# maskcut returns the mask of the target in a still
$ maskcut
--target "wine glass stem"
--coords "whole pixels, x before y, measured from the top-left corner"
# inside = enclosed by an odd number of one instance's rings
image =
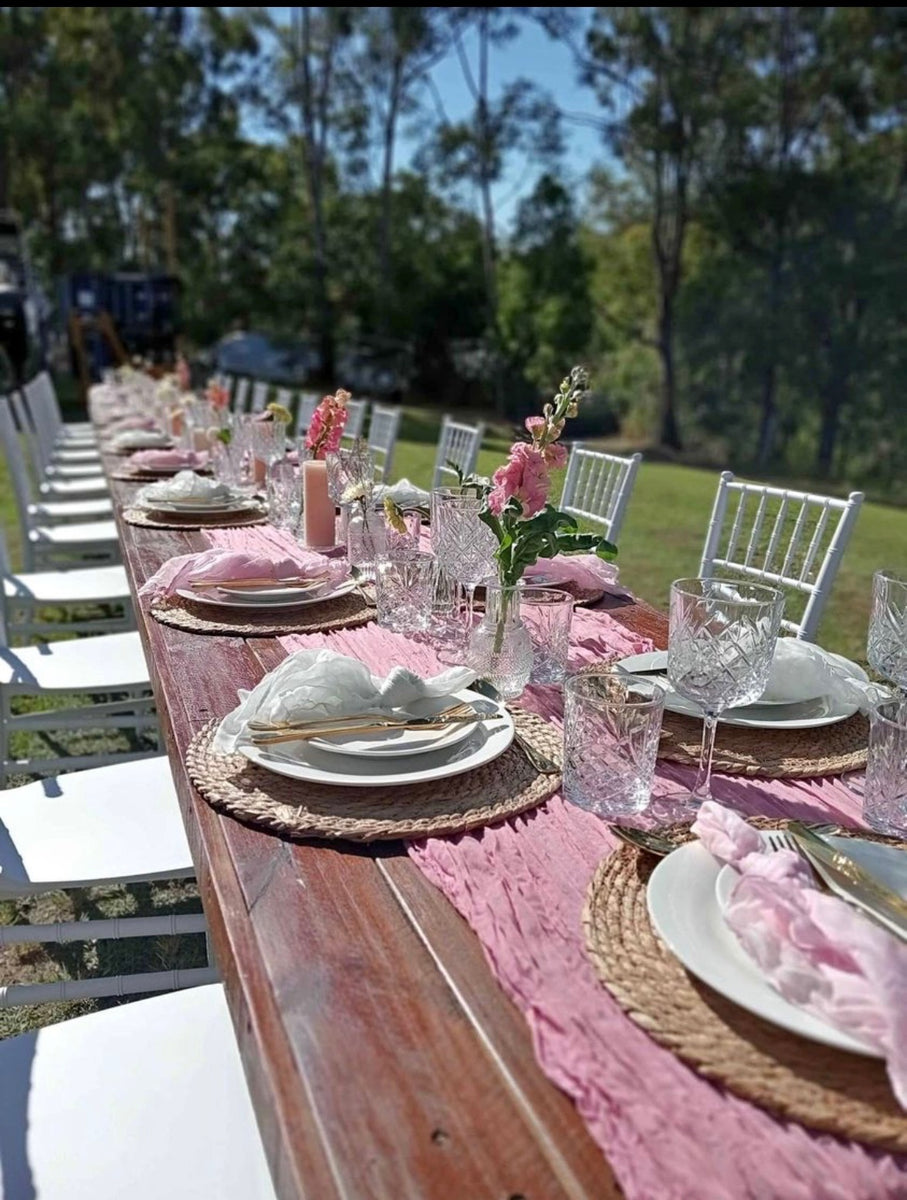
[[[700,803],[712,799],[710,788],[713,755],[717,725],[717,715],[713,713],[706,713],[704,721],[700,758],[697,776],[691,794],[693,799]]]
[[[474,601],[476,584],[471,583],[463,585],[466,598],[465,631],[465,638],[468,645],[473,626],[474,612]]]

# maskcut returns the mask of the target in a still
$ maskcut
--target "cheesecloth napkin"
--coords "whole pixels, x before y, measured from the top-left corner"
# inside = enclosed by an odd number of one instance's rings
[[[152,504],[157,501],[226,501],[232,498],[233,494],[226,485],[214,479],[196,474],[189,470],[178,471],[174,477],[149,484],[139,489],[135,498],[136,503],[140,505]]]
[[[147,579],[139,591],[139,595],[160,599],[188,586],[194,581],[204,579],[216,580],[267,579],[278,580],[285,579],[325,577],[325,590],[335,586],[348,577],[348,563],[344,560],[330,559],[320,554],[300,548],[292,555],[274,558],[262,554],[224,548],[214,548],[201,552],[172,557]]]
[[[115,450],[125,450],[168,447],[173,442],[169,435],[160,431],[139,429],[135,430],[126,430],[113,437],[111,444]]]
[[[907,1108],[907,1006],[902,1002],[907,988],[907,945],[836,897],[816,889],[809,869],[795,850],[772,851],[753,828],[739,816],[715,802],[703,803],[692,828],[708,851],[721,862],[731,864],[740,875],[722,915],[746,953],[754,960],[772,987],[786,999],[883,1054],[894,1093],[902,1108]]]
[[[844,702],[858,705],[864,711],[889,695],[887,690],[865,680],[856,664],[829,652],[814,644],[789,637],[777,639],[768,683],[761,700],[794,702],[828,696]]]
[[[229,754],[247,740],[247,722],[252,718],[272,722],[300,719],[313,720],[357,713],[387,713],[393,710],[399,715],[412,715],[406,707],[423,698],[448,696],[472,684],[477,674],[469,668],[455,667],[427,679],[402,666],[394,667],[386,677],[374,676],[364,663],[330,649],[297,651],[267,675],[251,692],[239,690],[240,704],[221,722],[213,742],[216,751]]]
[[[392,485],[376,485],[373,491],[373,497],[376,502],[383,503],[384,499],[388,496],[402,509],[418,507],[428,507],[430,503],[430,493],[403,477]]]

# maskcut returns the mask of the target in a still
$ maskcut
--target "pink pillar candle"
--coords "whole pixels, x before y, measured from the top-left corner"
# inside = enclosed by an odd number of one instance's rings
[[[326,548],[335,546],[335,507],[328,490],[327,465],[324,460],[307,460],[302,465],[303,489],[303,514],[304,540],[307,547],[314,548]]]

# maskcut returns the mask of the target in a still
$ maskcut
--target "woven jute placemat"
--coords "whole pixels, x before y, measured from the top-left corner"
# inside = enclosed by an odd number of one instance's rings
[[[745,1011],[691,976],[655,934],[647,914],[646,885],[657,860],[631,847],[622,847],[602,861],[590,885],[583,920],[587,953],[600,980],[629,1017],[657,1041],[708,1078],[761,1107],[810,1127],[894,1151],[907,1151],[907,1116],[894,1100],[883,1062],[824,1046],[796,1036]],[[776,827],[784,822],[751,822]]]
[[[246,637],[280,636],[295,633],[311,633],[358,627],[376,618],[376,609],[359,593],[349,593],[323,602],[299,608],[252,612],[224,608],[216,610],[207,605],[197,605],[183,598],[152,602],[150,613],[158,622],[194,633]]]
[[[244,513],[235,513],[216,518],[208,515],[202,520],[198,516],[190,514],[185,518],[172,514],[157,516],[140,508],[125,508],[122,512],[122,519],[130,525],[147,528],[173,530],[196,530],[208,528],[226,528],[264,524],[267,518],[263,511],[259,509]]]
[[[254,827],[288,838],[344,839],[364,843],[381,840],[412,839],[461,833],[499,822],[538,806],[560,788],[561,776],[539,774],[515,741],[502,756],[471,771],[447,779],[396,787],[336,787],[298,781],[267,771],[238,754],[221,755],[214,752],[211,744],[218,722],[211,722],[196,734],[187,751],[187,771],[194,785],[212,807]],[[518,731],[543,753],[558,763],[561,759],[561,736],[549,723],[523,709],[513,709],[512,714]]]
[[[860,769],[866,765],[869,724],[867,718],[858,713],[845,720],[819,728],[796,730],[758,729],[718,724],[713,769],[722,774],[772,778],[804,778],[839,774]],[[699,762],[702,734],[702,722],[693,718],[665,712],[658,758],[696,766]]]

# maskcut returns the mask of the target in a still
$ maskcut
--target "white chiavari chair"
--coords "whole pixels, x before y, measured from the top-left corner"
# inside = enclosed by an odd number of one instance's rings
[[[624,519],[642,456],[638,453],[626,458],[584,448],[580,442],[572,446],[559,508],[578,518],[598,525],[609,540],[616,542]]]
[[[389,482],[402,413],[402,408],[393,408],[374,404],[372,412],[368,440],[368,445],[375,459],[375,474],[378,482]]]
[[[222,984],[209,984],[92,1013],[10,1038],[0,1044],[0,1103],[4,1116],[0,1137],[0,1200],[158,1200],[165,1196],[175,1200],[275,1200],[275,1193],[245,1078],[236,1037]]]
[[[110,501],[104,499],[69,501],[34,501],[30,481],[17,431],[13,419],[11,403],[4,397],[0,397],[0,444],[3,448],[16,502],[22,537],[22,556],[26,571],[54,566],[99,564],[103,562],[118,562],[120,557],[117,529],[111,514]]]
[[[768,584],[785,592],[787,600],[783,629],[803,640],[813,641],[863,500],[863,494],[857,491],[842,499],[735,480],[733,473],[726,471],[721,474],[700,565],[700,576],[725,575]]]
[[[251,406],[250,410],[252,414],[258,414],[264,411],[268,400],[268,396],[270,389],[270,383],[263,380],[256,380],[252,386],[251,399]]]
[[[484,424],[473,426],[457,422],[445,414],[442,423],[437,448],[432,483],[432,489],[445,484],[457,484],[457,471],[450,464],[454,463],[463,475],[469,475],[475,472],[479,452],[484,432]]]
[[[0,647],[0,786],[10,772],[40,773],[91,767],[146,757],[153,751],[139,748],[125,749],[87,749],[84,753],[72,754],[52,740],[47,743],[48,755],[34,749],[15,757],[10,739],[19,732],[40,733],[95,730],[102,733],[135,730],[138,734],[158,730],[146,661],[138,632],[130,631],[13,647]],[[22,712],[13,712],[18,700],[29,699],[29,708]],[[63,697],[70,707],[53,707]]]
[[[251,385],[251,380],[247,377],[243,376],[238,379],[233,397],[233,410],[236,414],[241,415],[246,413],[248,409]]]
[[[24,389],[20,392],[12,392],[8,399],[19,435],[25,448],[32,477],[36,482],[38,495],[43,499],[51,501],[94,499],[109,497],[109,486],[101,470],[100,460],[94,464],[59,464],[51,457],[47,458],[33,411],[28,402],[28,391]]]
[[[63,774],[0,792],[0,900],[23,900],[59,891],[193,878],[194,870],[167,757],[159,756]],[[0,947],[128,938],[158,938],[207,932],[204,916],[200,913],[85,920],[50,924],[27,922],[0,925]],[[209,965],[180,972],[146,972],[35,984],[10,983],[0,988],[0,1008],[54,1001],[76,1000],[157,991],[215,981],[218,975]]]
[[[43,638],[55,633],[100,633],[134,629],[134,616],[127,576],[123,567],[118,565],[66,570],[18,573],[12,570],[5,537],[0,530],[0,577],[2,584],[0,595],[0,644],[7,645],[19,638]],[[64,610],[64,620],[58,620],[57,616],[60,609]]]
[[[306,433],[315,411],[320,401],[319,394],[311,392],[300,392],[295,427],[295,436],[299,437]]]
[[[353,441],[363,436],[369,405],[369,400],[349,400],[346,405],[348,415],[342,441]]]

